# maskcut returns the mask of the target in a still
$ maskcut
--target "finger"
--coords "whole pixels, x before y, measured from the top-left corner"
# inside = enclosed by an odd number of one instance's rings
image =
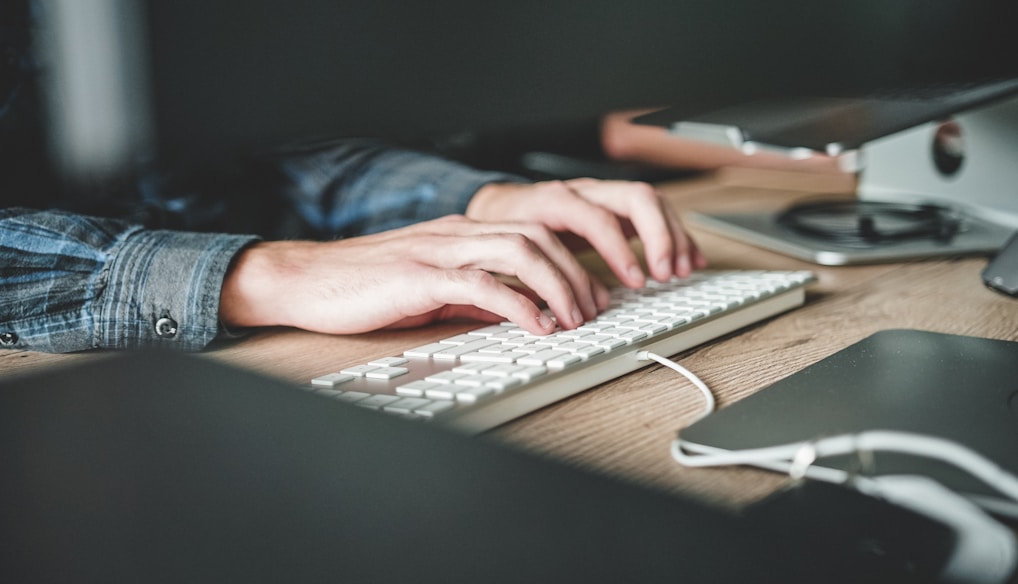
[[[595,281],[558,237],[549,228],[536,224],[513,223],[509,224],[496,224],[478,223],[473,227],[478,233],[493,235],[509,232],[520,233],[532,241],[565,277],[571,288],[575,299],[580,308],[583,321],[593,319],[599,311],[598,304],[595,294]]]
[[[675,274],[681,277],[686,277],[694,270],[705,269],[709,263],[692,236],[684,227],[676,212],[666,203],[667,218],[676,246],[676,255]]]
[[[688,253],[688,242],[672,210],[650,184],[638,182],[610,181],[569,181],[569,186],[585,199],[608,210],[631,223],[643,245],[645,258],[651,275],[659,281],[667,280],[673,275],[681,257]]]
[[[581,180],[573,186],[581,196],[607,208],[632,222],[633,228],[643,243],[648,266],[655,278],[662,280],[674,274],[685,277],[694,269],[701,269],[707,267],[707,261],[692,238],[685,229],[674,207],[652,187],[645,183],[635,183]],[[617,189],[625,189],[623,197]]]
[[[599,301],[595,296],[595,288],[591,283],[593,279],[559,238],[548,228],[535,223],[499,223],[477,222],[465,218],[452,219],[435,227],[446,234],[454,234],[462,237],[473,236],[495,236],[508,233],[520,234],[529,239],[565,278],[571,288],[574,302],[580,307],[580,319],[584,322],[595,317],[599,311]],[[566,326],[579,326],[579,321],[571,325],[572,318],[562,322]],[[519,277],[523,280],[526,272],[509,274]]]
[[[449,270],[436,270],[440,275],[434,279],[434,285],[430,287],[430,301],[437,306],[472,306],[481,311],[475,314],[488,313],[500,316],[515,323],[529,332],[538,335],[547,335],[555,329],[555,322],[546,314],[527,296],[513,289],[485,270],[447,269]]]
[[[609,210],[586,199],[563,182],[556,185],[547,185],[541,204],[541,221],[556,231],[569,231],[583,238],[598,252],[618,278],[626,285],[632,287],[639,287],[645,285],[645,278],[637,258],[630,245],[618,216]]]
[[[671,269],[676,276],[685,278],[690,275],[693,269],[698,267],[694,258],[694,253],[698,253],[695,243],[685,230],[676,214],[666,205],[666,212],[665,217],[672,239],[675,251],[672,258]]]
[[[486,323],[496,323],[506,320],[504,316],[470,305],[448,305],[423,314],[407,317],[383,328],[392,329],[414,328],[436,322],[457,319],[465,319],[478,321]]]
[[[624,227],[612,213],[583,199],[562,181],[549,181],[525,186],[502,186],[501,191],[489,191],[485,211],[474,210],[475,215],[482,217],[491,216],[497,208],[500,216],[516,221],[525,221],[543,224],[557,232],[563,233],[570,232],[578,236],[599,253],[622,283],[631,287],[639,287],[645,284],[644,274],[624,232]],[[501,193],[496,198],[490,195],[494,192]]]
[[[448,270],[477,271],[494,272],[516,277],[545,300],[563,328],[574,328],[582,324],[585,320],[572,286],[557,264],[547,257],[532,240],[520,233],[494,233],[475,235],[433,237],[430,245],[418,245],[415,260]],[[585,284],[584,295],[590,296],[590,284]],[[588,301],[593,305],[594,301],[591,297]]]

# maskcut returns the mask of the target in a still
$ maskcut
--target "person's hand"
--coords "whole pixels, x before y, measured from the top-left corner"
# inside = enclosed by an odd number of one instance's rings
[[[512,275],[545,301],[561,327],[571,329],[594,317],[609,302],[605,286],[591,278],[561,241],[545,226],[523,223],[483,223],[458,215],[373,235],[331,242],[280,241],[255,244],[239,253],[225,279],[221,294],[220,318],[227,327],[244,327],[282,325],[320,332],[348,335],[382,328],[415,326],[438,320],[465,317],[490,322],[510,320],[534,334],[549,334],[556,326],[528,293],[515,289],[492,274]]]
[[[577,179],[533,184],[500,183],[485,185],[472,199],[466,213],[468,217],[482,221],[514,221],[540,224],[561,235],[576,234],[598,252],[622,283],[631,287],[639,287],[645,284],[645,278],[639,262],[628,241],[635,234],[643,244],[645,257],[651,277],[663,281],[675,276],[686,277],[692,270],[706,267],[706,260],[683,228],[677,215],[651,185],[640,182]]]

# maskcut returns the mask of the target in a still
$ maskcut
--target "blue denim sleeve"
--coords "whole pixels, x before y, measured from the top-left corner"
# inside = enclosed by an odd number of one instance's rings
[[[477,170],[444,158],[411,150],[392,147],[368,140],[339,140],[288,150],[280,153],[278,164],[285,178],[283,192],[306,222],[322,237],[350,237],[383,231],[452,214],[464,213],[471,198],[483,185],[496,182],[526,182],[523,178],[512,174]]]
[[[0,347],[49,352],[67,352],[98,348],[128,348],[163,347],[185,350],[200,350],[221,333],[218,317],[219,296],[224,276],[235,253],[256,238],[245,236],[221,235],[148,230],[122,221],[89,217],[65,212],[9,209],[0,212]]]

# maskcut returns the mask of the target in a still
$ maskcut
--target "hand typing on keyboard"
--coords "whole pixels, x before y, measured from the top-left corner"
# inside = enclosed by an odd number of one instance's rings
[[[577,180],[532,184],[489,184],[478,191],[464,216],[452,216],[378,234],[330,242],[283,241],[258,243],[239,254],[224,282],[220,307],[221,320],[229,327],[285,325],[326,333],[353,334],[382,328],[415,326],[438,320],[465,317],[487,322],[513,321],[530,334],[547,335],[557,328],[574,330],[606,308],[610,299],[606,287],[588,274],[559,236],[579,237],[600,253],[624,285],[640,288],[646,281],[627,239],[634,235],[641,238],[653,278],[662,280],[685,275],[707,263],[682,228],[675,214],[648,184],[614,181]],[[520,291],[494,275],[514,276],[528,288]],[[542,300],[551,314],[541,310]]]
[[[510,322],[485,326],[428,344],[407,349],[398,355],[381,356],[366,363],[336,368],[311,378],[310,388],[317,393],[362,407],[413,419],[433,421],[473,433],[483,431],[554,402],[690,348],[795,307],[804,302],[804,287],[815,279],[809,272],[746,271],[709,272],[700,270],[687,278],[675,278],[665,283],[652,282],[638,290],[621,287],[611,289],[608,310],[573,330],[560,330],[539,337]]]
[[[510,184],[495,184],[484,187],[473,197],[466,214],[474,219],[526,222],[542,225],[557,233],[579,236],[581,243],[591,246],[603,257],[621,283],[631,288],[641,287],[646,283],[640,265],[627,240],[635,235],[639,237],[644,246],[646,261],[652,276],[659,281],[666,281],[674,276],[685,277],[693,270],[706,267],[706,261],[684,229],[676,213],[648,183],[577,179],[563,182],[557,181],[532,185]]]

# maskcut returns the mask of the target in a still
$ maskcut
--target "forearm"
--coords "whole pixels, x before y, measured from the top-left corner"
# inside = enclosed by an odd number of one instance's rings
[[[0,331],[8,342],[3,347],[50,352],[67,352],[98,348],[164,347],[185,350],[200,350],[219,334],[218,310],[221,284],[230,262],[239,249],[254,240],[250,237],[145,230],[123,222],[56,212],[4,211],[0,218],[0,247],[3,251],[0,306]]]
[[[304,220],[321,237],[351,237],[385,231],[449,215],[464,213],[473,195],[485,185],[498,182],[526,182],[522,178],[509,174],[476,170],[461,164],[428,154],[388,146],[368,140],[343,140],[281,153],[277,163],[284,176],[283,192],[292,202]]]

